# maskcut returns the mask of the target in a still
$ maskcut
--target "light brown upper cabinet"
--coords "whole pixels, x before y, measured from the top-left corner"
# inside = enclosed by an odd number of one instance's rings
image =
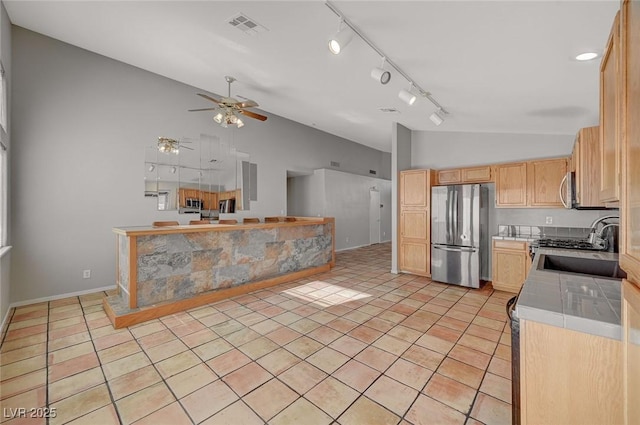
[[[474,183],[491,182],[493,181],[492,177],[491,166],[483,166],[479,167],[463,168],[462,171],[462,178],[463,182],[468,183]]]
[[[462,184],[471,183],[482,183],[493,182],[492,166],[486,165],[488,166],[471,167],[454,169],[440,170],[436,172],[436,177],[434,185]]]
[[[624,141],[623,166],[623,183],[621,212],[622,222],[620,249],[620,260],[622,267],[627,273],[631,281],[640,288],[640,114],[640,86],[639,82],[640,68],[640,3],[636,1],[624,1],[621,10],[622,69],[623,89],[622,124]],[[635,308],[640,312],[640,304],[636,304]],[[637,387],[640,392],[640,382]]]
[[[496,166],[496,206],[501,207],[527,207],[527,162],[504,164]]]
[[[560,186],[567,173],[567,158],[533,161],[528,162],[527,167],[528,191],[528,205],[534,207],[564,207],[560,198]]]
[[[600,70],[600,128],[601,172],[599,200],[608,203],[614,203],[619,201],[620,173],[621,134],[620,123],[621,112],[620,108],[622,95],[622,82],[620,76],[620,17],[618,12],[615,18],[602,60]]]
[[[461,175],[461,169],[453,169],[451,170],[441,170],[437,171],[437,181],[439,185],[458,184],[462,182]]]
[[[560,186],[567,172],[567,158],[559,158],[516,163],[500,164],[495,167],[496,179],[496,206],[509,208],[538,207],[548,208],[553,207],[563,208],[560,198]]]
[[[427,207],[429,202],[430,194],[430,171],[426,170],[407,170],[400,173],[400,196],[401,206],[416,207]]]
[[[600,135],[599,126],[582,128],[578,133],[576,137],[572,158],[572,169],[575,173],[576,178],[575,183],[575,195],[577,204],[582,207],[601,207],[605,205],[599,200],[600,166]]]

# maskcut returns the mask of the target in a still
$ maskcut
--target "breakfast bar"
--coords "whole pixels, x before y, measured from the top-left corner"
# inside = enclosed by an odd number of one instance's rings
[[[114,327],[120,328],[230,297],[327,271],[335,265],[335,218],[296,217],[286,221],[264,223],[183,225],[160,227],[129,227],[113,228],[117,240],[116,274],[117,294],[103,299],[104,308]]]

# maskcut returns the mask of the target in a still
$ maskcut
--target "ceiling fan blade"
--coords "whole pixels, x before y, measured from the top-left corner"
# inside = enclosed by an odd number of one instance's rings
[[[213,108],[209,108],[193,109],[192,109],[187,110],[191,112],[196,111],[207,111],[216,110],[219,108],[215,107]]]
[[[267,117],[263,115],[259,114],[249,111],[243,110],[238,111],[242,114],[252,118],[257,119],[261,121],[263,121],[267,120]]]
[[[217,104],[218,104],[222,103],[218,100],[205,94],[198,93],[198,95]]]
[[[244,101],[240,102],[239,101],[237,105],[241,108],[244,108],[255,107],[259,106],[258,103],[253,100],[249,99],[245,99]]]

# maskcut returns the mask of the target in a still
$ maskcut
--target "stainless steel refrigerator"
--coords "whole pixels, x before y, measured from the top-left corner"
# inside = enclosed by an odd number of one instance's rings
[[[481,279],[488,280],[488,256],[489,252],[488,223],[488,188],[477,184],[432,187],[431,244],[431,266],[432,280],[440,282],[449,283],[468,287],[479,288]]]

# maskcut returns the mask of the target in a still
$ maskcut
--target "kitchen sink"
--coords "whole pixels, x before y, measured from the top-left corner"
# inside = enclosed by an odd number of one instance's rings
[[[627,277],[625,272],[619,268],[618,262],[614,260],[606,260],[583,258],[565,256],[542,254],[537,267],[538,270],[543,270],[567,273],[593,276],[620,279]]]

